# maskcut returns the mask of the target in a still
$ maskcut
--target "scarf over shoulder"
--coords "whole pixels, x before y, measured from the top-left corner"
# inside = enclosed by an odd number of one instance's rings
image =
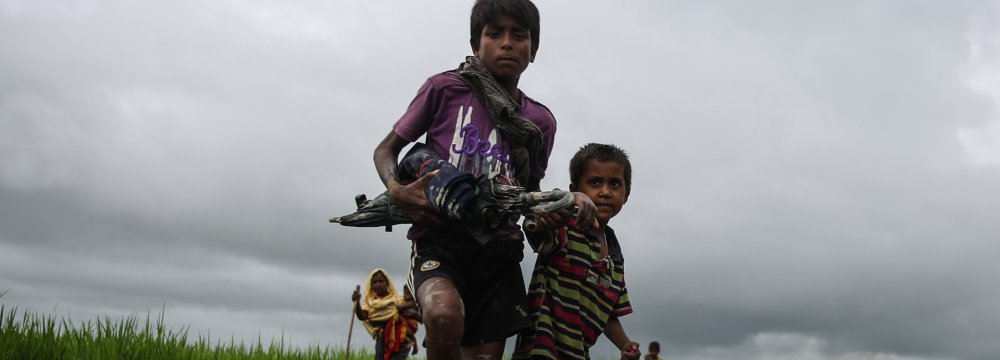
[[[390,320],[395,317],[399,316],[395,304],[402,302],[402,295],[396,290],[392,281],[384,270],[380,268],[376,268],[370,273],[364,286],[362,309],[368,312],[368,320],[364,322],[366,329],[375,337],[382,327],[374,328],[371,323],[382,323]],[[371,286],[371,282],[376,273],[381,273],[387,280],[387,287],[388,295],[381,297],[377,296]]]
[[[515,174],[522,186],[528,186],[531,175],[531,164],[535,157],[541,152],[542,146],[541,132],[536,124],[520,115],[521,105],[515,101],[506,90],[501,87],[479,58],[472,56],[468,56],[465,61],[454,71],[473,91],[476,97],[486,108],[495,125],[502,133],[511,146],[511,154],[514,160],[514,168]]]

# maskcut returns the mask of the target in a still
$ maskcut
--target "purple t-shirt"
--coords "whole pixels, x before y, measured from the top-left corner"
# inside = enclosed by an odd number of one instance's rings
[[[419,140],[421,136],[426,135],[424,142],[459,169],[477,176],[485,174],[504,184],[525,186],[515,178],[510,148],[500,131],[495,126],[486,108],[478,101],[473,92],[456,74],[445,72],[431,76],[422,86],[406,111],[392,128],[398,135],[411,142]],[[540,179],[544,177],[556,130],[556,120],[547,107],[523,95],[520,114],[537,125],[542,132],[542,151],[535,156],[531,165],[531,178]],[[421,225],[414,225],[409,233],[411,240],[419,237]],[[515,223],[503,232],[520,231]]]

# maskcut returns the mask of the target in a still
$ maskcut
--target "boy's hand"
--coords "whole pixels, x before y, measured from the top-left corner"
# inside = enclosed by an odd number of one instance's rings
[[[425,190],[428,183],[433,177],[438,175],[439,171],[435,170],[408,184],[404,184],[394,181],[388,182],[388,195],[394,204],[405,211],[415,223],[426,224],[433,224],[438,225],[444,223],[444,218],[439,215],[436,209],[431,202],[427,199]]]
[[[584,227],[589,224],[592,229],[599,230],[600,226],[596,218],[597,208],[593,201],[585,194],[581,192],[574,192],[574,199],[577,210],[576,217],[578,226]]]
[[[636,360],[640,358],[641,354],[639,350],[639,344],[635,342],[629,342],[622,351],[622,357],[621,355],[622,360]]]

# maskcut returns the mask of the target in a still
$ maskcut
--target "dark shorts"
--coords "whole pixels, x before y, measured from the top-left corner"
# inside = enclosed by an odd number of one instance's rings
[[[418,289],[422,282],[433,277],[446,277],[455,285],[465,306],[465,331],[460,346],[466,347],[504,340],[531,325],[525,310],[526,298],[525,287],[519,262],[523,256],[523,241],[493,241],[482,247],[471,238],[446,241],[418,240],[413,242],[410,273],[407,280],[412,289]],[[461,241],[462,246],[454,246],[456,241]]]

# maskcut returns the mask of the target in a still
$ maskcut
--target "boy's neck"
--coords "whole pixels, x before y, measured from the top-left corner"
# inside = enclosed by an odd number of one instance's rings
[[[494,75],[493,77],[497,82],[508,94],[518,105],[521,101],[521,93],[518,88],[519,78],[511,79],[503,79],[499,78]]]
[[[521,95],[520,91],[517,87],[517,83],[515,82],[511,85],[501,83],[501,85],[506,91],[514,101],[518,105],[521,101]]]

